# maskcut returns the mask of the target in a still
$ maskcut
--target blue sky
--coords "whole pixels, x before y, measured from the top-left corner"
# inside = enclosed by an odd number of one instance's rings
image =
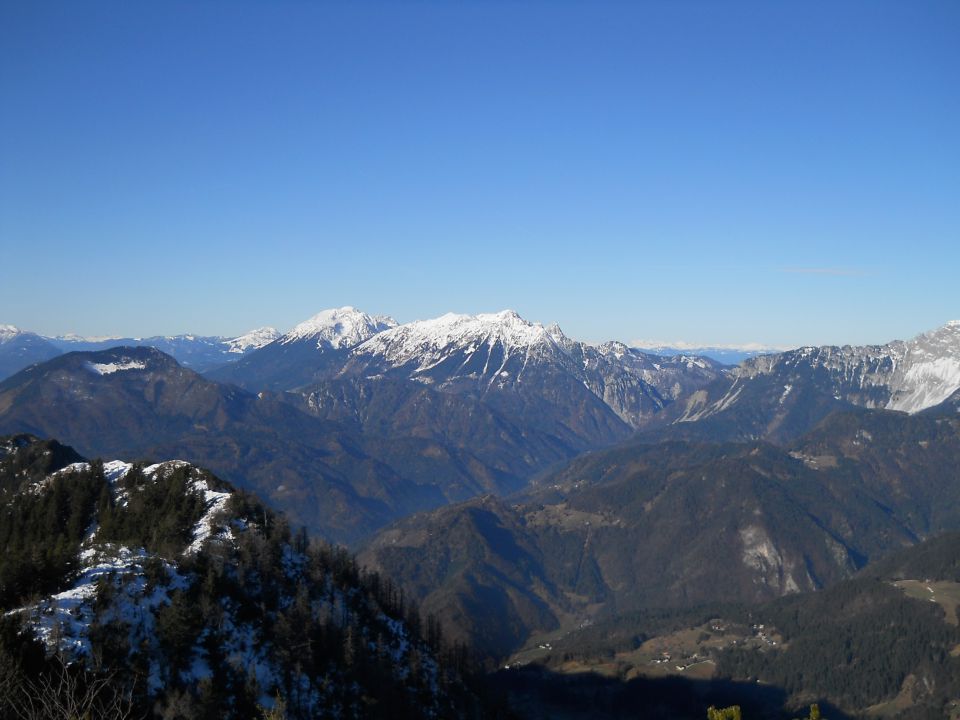
[[[532,320],[558,322],[570,336],[589,340],[641,338],[709,343],[863,343],[908,337],[960,315],[960,3],[955,2],[440,2],[342,3],[302,2],[0,3],[0,321],[49,334],[234,334],[267,323],[285,329],[323,308],[348,304],[405,321],[452,312],[482,312],[511,307]]]

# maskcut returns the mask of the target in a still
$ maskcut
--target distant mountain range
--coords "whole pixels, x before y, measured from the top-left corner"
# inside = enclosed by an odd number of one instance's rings
[[[631,423],[659,411],[680,394],[719,377],[718,365],[698,358],[652,359],[613,343],[598,349],[568,340],[557,329],[549,332],[510,313],[453,320],[459,335],[429,352],[447,354],[446,362],[409,362],[411,344],[392,366],[397,341],[384,353],[371,340],[388,340],[395,331],[414,344],[427,341],[410,331],[422,330],[345,308],[318,315],[283,337],[252,351],[233,367],[249,375],[245,384],[252,392],[204,379],[153,348],[131,348],[69,353],[27,369],[0,383],[0,428],[62,438],[91,455],[191,457],[243,487],[252,489],[314,530],[334,539],[355,540],[400,516],[486,493],[519,490],[537,473],[584,450],[603,446],[629,436]],[[311,380],[297,392],[271,393],[279,377],[292,387]]]
[[[713,382],[686,397],[657,418],[656,429],[648,438],[683,438],[717,440],[746,440],[762,438],[777,442],[788,441],[806,432],[822,419],[836,410],[855,407],[880,408],[915,413],[944,402],[960,389],[960,322],[951,322],[936,330],[922,334],[909,341],[896,341],[880,346],[808,347],[750,359]]]
[[[319,313],[284,334],[264,330],[242,338],[153,338],[103,350],[112,341],[45,338],[4,326],[0,334],[0,369],[26,366],[0,382],[0,433],[57,437],[85,456],[163,461],[184,458],[253,493],[314,534],[361,549],[360,562],[393,578],[439,627],[491,659],[504,658],[536,638],[556,638],[657,608],[689,610],[721,601],[755,605],[841,584],[870,563],[960,524],[960,321],[906,340],[865,347],[810,347],[751,357],[733,367],[701,355],[654,355],[615,341],[593,345],[570,339],[558,327],[529,322],[512,311],[443,317],[404,324],[345,307]],[[806,660],[795,655],[768,665],[730,657],[730,667],[796,682]],[[902,606],[874,586],[867,594],[892,612]],[[858,690],[855,703],[884,693]]]
[[[786,348],[768,347],[757,344],[722,346],[696,345],[689,343],[657,343],[640,340],[630,342],[631,346],[645,353],[666,356],[673,356],[682,354],[707,357],[727,365],[737,365],[749,358],[781,352]]]
[[[160,352],[148,349],[73,352],[58,356],[52,340],[7,329],[2,347],[56,356],[0,383],[0,430],[61,437],[89,455],[188,456],[287,510],[294,519],[331,538],[354,542],[403,515],[490,493],[500,495],[523,489],[536,475],[581,453],[623,441],[638,431],[644,440],[753,441],[793,442],[833,411],[865,406],[917,411],[943,400],[960,387],[960,324],[953,323],[911,341],[864,348],[807,348],[751,359],[733,370],[697,355],[654,356],[615,342],[592,346],[569,338],[557,327],[530,323],[511,311],[476,316],[452,315],[403,325],[347,307],[322,312],[278,338],[270,330],[223,342],[199,338],[168,339],[182,356],[200,357],[198,348],[237,359],[199,376]]]
[[[8,325],[0,325],[0,380],[32,364],[50,359],[63,353],[77,351],[94,351],[123,346],[134,347],[154,347],[172,356],[182,364],[195,370],[202,372],[236,360],[251,351],[268,344],[280,336],[279,331],[268,327],[256,329],[237,337],[200,336],[187,334],[175,336],[88,338],[73,336],[46,337]]]

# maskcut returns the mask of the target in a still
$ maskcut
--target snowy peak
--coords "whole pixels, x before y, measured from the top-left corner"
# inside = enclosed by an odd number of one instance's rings
[[[563,337],[558,328],[549,330],[538,323],[529,322],[512,310],[504,310],[499,312],[473,315],[449,313],[437,318],[404,324],[378,334],[357,348],[355,354],[371,354],[380,356],[398,366],[417,361],[421,369],[431,367],[452,351],[464,351],[471,355],[482,347],[491,348],[499,346],[506,356],[518,352],[526,352],[536,347],[557,348],[557,338]]]
[[[908,341],[893,341],[884,345],[804,347],[792,351],[749,359],[732,371],[731,377],[747,380],[760,376],[782,374],[789,379],[813,372],[825,379],[834,398],[858,405],[915,413],[943,402],[960,388],[960,322],[952,321],[937,329],[922,334]]]
[[[894,369],[895,384],[887,408],[913,413],[943,402],[960,388],[960,321],[951,321],[936,330],[922,334],[906,343],[899,367]]]
[[[248,332],[240,336],[230,339],[224,341],[228,349],[228,352],[234,354],[243,354],[260,348],[276,340],[281,337],[281,333],[276,329],[272,327],[262,327]]]
[[[329,347],[336,349],[345,349],[358,345],[376,334],[396,326],[396,321],[386,316],[371,316],[350,306],[345,306],[340,308],[324,310],[296,326],[278,341],[283,344],[306,340],[315,341],[318,348]]]
[[[23,333],[20,329],[12,325],[0,324],[0,343],[4,343]]]

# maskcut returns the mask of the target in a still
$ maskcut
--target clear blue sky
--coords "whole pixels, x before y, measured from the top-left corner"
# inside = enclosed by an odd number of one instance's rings
[[[482,312],[511,307],[530,319],[559,323],[569,335],[587,340],[649,338],[714,343],[878,342],[912,335],[960,315],[960,2],[666,2],[643,3],[483,2],[6,2],[0,3],[0,321],[49,334],[237,333],[266,323],[285,329],[323,308],[348,304],[406,321],[451,312]]]

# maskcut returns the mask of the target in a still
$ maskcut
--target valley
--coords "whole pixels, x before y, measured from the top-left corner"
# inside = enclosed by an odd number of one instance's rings
[[[92,348],[54,355],[0,381],[0,432],[9,434],[5,462],[24,467],[1,482],[14,506],[76,482],[88,495],[69,524],[71,543],[43,573],[43,584],[21,589],[27,566],[11,566],[3,593],[31,622],[40,642],[64,655],[98,647],[104,589],[117,573],[128,577],[114,586],[123,602],[166,618],[202,572],[196,562],[208,546],[238,547],[237,532],[274,512],[283,542],[302,548],[320,540],[351,547],[317,546],[324,563],[347,563],[341,582],[360,584],[426,643],[405,664],[450,666],[449,681],[433,701],[524,717],[537,706],[569,718],[588,696],[600,699],[599,717],[617,717],[629,697],[667,717],[702,717],[704,705],[738,700],[764,718],[818,701],[837,719],[854,715],[934,717],[954,701],[960,583],[950,531],[960,529],[959,333],[954,323],[910,341],[866,348],[812,348],[750,358],[735,368],[695,356],[658,357],[612,342],[590,346],[508,311],[403,324],[346,307],[321,312],[285,334],[263,333],[232,360],[201,374],[156,347]],[[162,531],[116,519],[117,547],[94,546],[76,528],[104,522],[105,487],[114,487],[113,507],[136,489],[173,513]],[[292,718],[321,712],[316,687],[296,691],[278,667],[254,681],[284,698]],[[246,662],[271,663],[286,656],[269,628],[260,640],[227,639]],[[164,684],[202,704],[204,669],[191,676],[149,681],[143,704]],[[178,500],[164,473],[196,489],[201,469],[208,502]],[[363,672],[395,672],[400,657],[382,648]],[[380,628],[357,630],[369,645],[401,647]],[[408,699],[426,687],[399,673],[395,691]],[[194,653],[217,676],[210,649],[180,645],[178,653]],[[235,521],[216,520],[237,497],[245,498]],[[152,632],[150,623],[129,629],[144,643]],[[162,591],[151,583],[161,567],[170,579]],[[116,622],[130,623],[130,609],[116,609]],[[814,663],[818,654],[829,658],[830,674]],[[348,661],[327,648],[324,663]],[[7,552],[24,548],[9,534]],[[23,471],[39,489],[25,491]]]

